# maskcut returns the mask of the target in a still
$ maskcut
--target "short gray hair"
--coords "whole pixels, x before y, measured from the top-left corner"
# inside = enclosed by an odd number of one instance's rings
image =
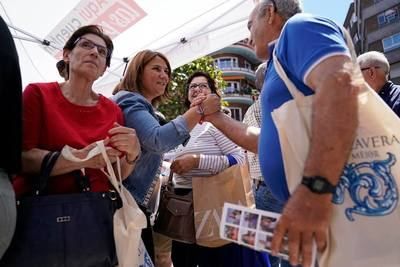
[[[298,13],[302,13],[301,0],[261,0],[259,6],[259,16],[263,16],[268,5],[269,6],[274,6],[277,13],[286,21],[293,16]]]
[[[257,90],[260,91],[261,91],[264,81],[266,69],[267,69],[267,64],[266,62],[262,62],[257,68],[255,72],[255,85]]]
[[[369,51],[358,56],[357,61],[361,69],[363,68],[374,67],[378,67],[382,69],[386,74],[389,74],[390,70],[390,65],[386,57],[383,53],[376,51]]]

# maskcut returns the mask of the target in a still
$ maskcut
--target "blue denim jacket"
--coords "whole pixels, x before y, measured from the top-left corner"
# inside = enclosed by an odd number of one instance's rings
[[[119,91],[113,98],[120,107],[124,113],[126,126],[135,129],[137,135],[141,145],[141,155],[137,162],[134,170],[124,182],[124,184],[134,197],[139,204],[146,207],[157,180],[156,174],[163,158],[163,154],[188,140],[190,137],[189,130],[185,119],[181,116],[162,126],[160,126],[158,119],[151,104],[140,94],[135,92]]]

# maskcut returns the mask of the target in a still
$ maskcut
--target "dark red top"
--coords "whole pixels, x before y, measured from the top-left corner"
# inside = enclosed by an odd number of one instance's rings
[[[106,138],[109,130],[113,127],[113,123],[117,122],[122,125],[124,124],[123,115],[119,107],[113,102],[107,98],[101,95],[97,104],[89,107],[76,105],[68,101],[63,95],[57,82],[45,83],[29,84],[23,92],[23,150],[29,150],[33,148],[37,148],[52,151],[60,151],[66,144],[76,149],[80,149],[96,141],[101,140]],[[50,178],[48,186],[49,193],[54,194],[78,192],[74,176],[70,174],[66,174]],[[98,169],[86,169],[86,175],[88,175],[91,183],[92,191],[98,192],[109,190],[109,185],[108,178]],[[29,176],[18,175],[13,182],[15,191],[18,196],[30,189],[29,184]]]

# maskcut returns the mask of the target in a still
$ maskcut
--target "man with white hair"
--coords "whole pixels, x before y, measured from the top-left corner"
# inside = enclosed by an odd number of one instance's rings
[[[393,111],[400,117],[400,86],[395,84],[389,80],[390,65],[387,59],[383,53],[376,51],[372,51],[361,54],[357,59],[360,66],[363,76],[365,80],[380,96]]]
[[[360,89],[353,71],[354,67],[341,27],[327,19],[306,14],[301,14],[300,0],[261,0],[254,8],[248,20],[248,26],[257,57],[271,60],[274,50],[276,55],[289,77],[304,95],[314,95],[313,100],[311,126],[311,138],[308,155],[304,166],[302,182],[290,194],[287,186],[278,132],[271,115],[273,111],[292,99],[288,89],[278,75],[273,64],[269,63],[261,95],[262,120],[261,135],[258,128],[248,127],[244,124],[233,120],[219,113],[206,116],[206,120],[210,121],[227,136],[239,145],[248,150],[259,153],[262,173],[274,196],[286,204],[276,227],[271,247],[274,254],[277,254],[284,242],[284,235],[288,235],[289,262],[293,265],[301,264],[305,267],[311,266],[313,238],[319,251],[325,251],[333,207],[332,196],[350,152],[358,122],[357,112],[358,106],[357,97]]]

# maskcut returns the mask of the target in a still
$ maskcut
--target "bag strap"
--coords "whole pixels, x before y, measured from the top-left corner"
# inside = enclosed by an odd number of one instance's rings
[[[106,172],[103,168],[102,171],[109,179],[109,180],[118,193],[121,195],[123,194],[123,190],[120,189],[123,187],[121,175],[121,165],[119,157],[117,157],[116,165],[117,173],[116,175],[115,172],[110,160],[106,152],[105,146],[103,141],[97,141],[96,143],[99,150],[102,155],[104,160],[106,164]]]
[[[346,42],[347,46],[349,49],[352,60],[355,63],[357,63],[357,55],[355,51],[354,45],[351,37],[348,31],[343,27],[341,27],[342,33],[343,31],[344,38]],[[358,66],[358,64],[354,65],[357,66]]]
[[[49,151],[44,157],[42,161],[40,170],[39,175],[35,180],[34,194],[36,195],[40,195],[41,194],[45,191],[47,186],[48,180],[57,160],[60,156],[60,152],[58,151],[53,152]]]
[[[304,95],[301,91],[297,89],[293,82],[289,79],[284,69],[278,59],[276,55],[276,51],[274,48],[273,57],[273,63],[278,75],[282,79],[293,98],[296,103],[301,104],[305,101],[304,100],[305,96]]]
[[[298,90],[294,84],[289,78],[283,67],[278,59],[276,55],[276,49],[274,49],[273,56],[273,63],[276,70],[280,78],[282,79],[293,98],[296,103],[296,104],[301,105],[304,101],[305,97],[303,93],[299,90]],[[357,58],[352,40],[348,32],[345,28],[341,27],[341,29],[343,33],[344,39],[350,52],[351,56],[351,58],[355,66],[359,66],[356,63],[356,58]],[[279,44],[277,43],[275,47]]]
[[[172,185],[173,173],[170,169],[170,171],[168,181],[167,183],[170,185]]]

